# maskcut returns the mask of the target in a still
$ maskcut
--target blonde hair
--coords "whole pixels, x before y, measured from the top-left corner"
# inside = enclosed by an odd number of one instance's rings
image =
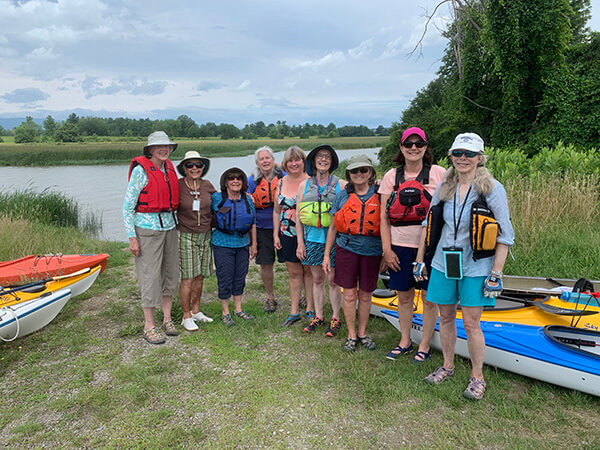
[[[287,172],[287,164],[290,160],[295,159],[299,159],[303,161],[304,167],[304,172],[306,172],[306,154],[299,146],[293,145],[286,150],[281,165],[283,170]]]
[[[456,187],[458,183],[458,175],[454,167],[451,167],[445,174],[439,189],[439,198],[443,201],[448,201],[452,199],[456,191]],[[484,166],[479,166],[476,170],[476,174],[472,184],[476,187],[480,194],[486,196],[494,189],[494,179],[490,172]]]

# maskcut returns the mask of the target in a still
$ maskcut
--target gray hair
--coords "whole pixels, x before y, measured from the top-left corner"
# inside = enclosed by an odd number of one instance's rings
[[[273,160],[275,159],[273,150],[268,146],[262,146],[255,151],[255,161],[256,165],[258,162],[259,153],[263,151],[267,151],[270,155]],[[261,176],[262,178],[262,173],[258,167],[256,167],[256,168],[253,175],[255,180],[260,178]]]

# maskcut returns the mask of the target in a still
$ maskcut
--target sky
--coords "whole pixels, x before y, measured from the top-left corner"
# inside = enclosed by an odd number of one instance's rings
[[[423,34],[427,14],[432,12],[437,2],[428,0],[288,0],[284,1],[248,0],[120,0],[0,0],[0,118],[25,117],[44,118],[49,114],[62,121],[71,113],[87,116],[164,119],[186,114],[197,122],[232,123],[239,126],[261,120],[267,123],[285,120],[288,124],[315,123],[346,125],[388,126],[397,120],[417,91],[434,79],[446,42],[440,33],[451,18],[448,8],[441,8],[429,26],[421,47],[414,55],[409,55]],[[600,0],[592,0],[591,29],[600,30]]]

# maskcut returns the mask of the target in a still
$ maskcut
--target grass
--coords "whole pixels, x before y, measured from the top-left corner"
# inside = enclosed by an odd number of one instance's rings
[[[600,448],[600,436],[593,425],[600,422],[600,399],[484,366],[489,389],[481,403],[468,402],[461,397],[471,369],[468,361],[457,358],[455,380],[431,388],[422,379],[443,361],[438,351],[424,364],[411,364],[408,357],[395,362],[384,359],[386,352],[398,343],[398,333],[384,320],[371,318],[368,328],[378,347],[371,352],[361,349],[350,355],[342,350],[345,328],[333,339],[323,337],[324,329],[312,335],[302,332],[300,323],[288,330],[280,327],[289,310],[286,271],[282,264],[276,265],[275,290],[282,303],[276,314],[268,315],[261,310],[264,291],[256,265],[251,264],[243,307],[258,318],[226,329],[219,321],[201,325],[200,331],[169,338],[165,346],[151,347],[141,339],[142,324],[138,290],[125,244],[93,241],[71,228],[59,228],[19,219],[0,218],[0,259],[12,259],[32,252],[109,252],[109,267],[87,293],[70,301],[56,319],[44,329],[11,343],[0,343],[0,393],[5,400],[0,417],[0,447],[39,447],[263,447],[396,448],[402,446],[424,448]],[[514,251],[517,260],[508,262],[506,271],[515,274],[600,278],[597,266],[600,237],[594,226],[598,218],[597,180],[558,175],[505,180],[517,241]],[[214,276],[206,279],[202,310],[216,319],[220,313]],[[176,322],[181,320],[181,310],[175,302],[173,311]]]
[[[64,144],[52,143],[22,144],[6,143],[0,143],[0,165],[7,166],[44,166],[77,165],[120,164],[127,163],[134,157],[140,155],[144,145],[148,142],[141,140],[133,140],[128,142],[118,142],[112,141]],[[387,137],[350,137],[346,138],[315,138],[305,139],[293,138],[281,139],[231,140],[209,139],[205,140],[177,139],[179,145],[173,156],[174,159],[182,158],[186,151],[195,150],[207,157],[227,156],[228,157],[243,156],[251,154],[258,148],[265,145],[269,145],[276,151],[286,150],[291,144],[299,145],[305,150],[309,150],[322,143],[327,143],[338,149],[367,148],[379,147],[385,144]]]

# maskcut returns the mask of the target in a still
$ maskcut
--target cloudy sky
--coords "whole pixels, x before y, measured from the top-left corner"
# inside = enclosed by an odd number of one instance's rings
[[[389,125],[398,118],[416,92],[434,78],[445,43],[439,32],[449,18],[447,8],[439,11],[424,40],[420,55],[408,56],[423,32],[426,12],[430,12],[437,2],[428,0],[290,0],[284,1],[250,0],[120,0],[0,0],[0,118],[32,116],[40,119],[49,114],[62,121],[71,111],[81,115],[173,118],[185,113],[201,124],[208,121],[233,123],[239,126],[250,122],[286,120],[289,124],[334,122],[338,125]],[[600,0],[592,0],[592,29],[600,30]]]

